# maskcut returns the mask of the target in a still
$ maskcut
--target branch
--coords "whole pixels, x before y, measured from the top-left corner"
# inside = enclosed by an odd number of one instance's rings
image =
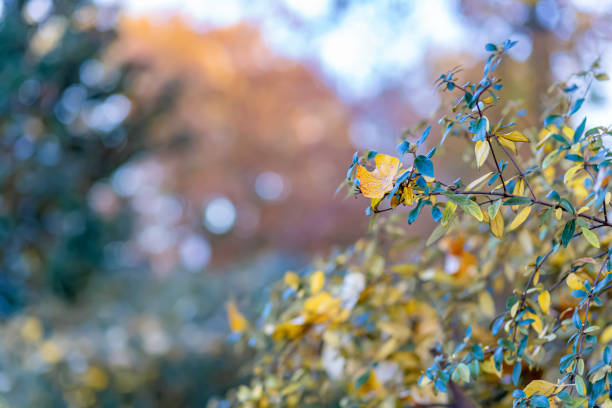
[[[486,139],[493,157],[500,179],[502,183],[504,192],[507,192],[507,190],[505,182],[495,153],[492,145],[490,141],[490,136],[491,135],[487,134]]]
[[[530,192],[533,199],[537,199],[536,198],[535,194],[528,181],[524,173],[515,161],[514,159],[508,150],[499,142],[498,138],[494,138],[497,142],[497,143],[505,153],[519,174],[525,182]]]
[[[579,217],[595,222],[604,226],[612,227],[612,223],[598,217],[592,216],[585,214],[572,214],[567,210],[563,207],[558,204],[532,198],[511,194],[507,192],[485,191],[475,191],[455,190],[451,189],[449,190],[455,194],[462,195],[474,195],[497,196],[507,198],[517,197],[524,198],[528,198],[531,202],[533,204],[544,206],[552,208],[559,208],[575,217]],[[435,192],[430,195],[439,195],[444,194],[441,192]]]

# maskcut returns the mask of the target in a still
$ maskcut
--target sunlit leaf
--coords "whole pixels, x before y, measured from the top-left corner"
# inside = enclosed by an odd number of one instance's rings
[[[473,181],[466,187],[466,190],[471,190],[476,188],[486,181],[486,179],[490,177],[493,173],[494,172],[487,172],[487,173]]]
[[[513,131],[507,134],[497,134],[498,137],[514,142],[529,142],[529,139],[522,133],[518,131]]]
[[[496,215],[491,219],[490,220],[490,225],[491,231],[495,237],[500,238],[502,238],[504,230],[504,220],[502,215],[500,211],[497,211]]]
[[[509,225],[509,230],[512,231],[517,228],[526,220],[529,215],[531,211],[531,207],[527,206],[520,211]]]
[[[547,314],[549,310],[550,304],[551,303],[550,294],[548,291],[544,290],[539,294],[538,298],[538,302],[543,313]]]
[[[481,167],[482,165],[486,160],[489,154],[490,150],[489,144],[487,142],[483,141],[477,141],[475,144],[475,150],[477,167]]]
[[[547,381],[541,380],[532,380],[523,390],[527,397],[531,397],[533,395],[537,394],[541,395],[548,396],[552,395],[555,391],[557,387],[553,384]]]
[[[398,173],[400,162],[398,158],[382,154],[377,154],[374,159],[376,164],[376,169],[372,172],[368,171],[362,164],[357,165],[356,178],[359,182],[359,187],[363,195],[368,198],[382,198],[388,192],[392,190],[393,186],[393,179]]]
[[[598,236],[592,231],[589,229],[581,226],[581,230],[585,238],[592,246],[596,248],[600,248],[600,244]]]

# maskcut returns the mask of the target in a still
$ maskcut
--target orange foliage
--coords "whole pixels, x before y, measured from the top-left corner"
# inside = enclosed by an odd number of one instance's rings
[[[178,80],[182,86],[180,95],[171,115],[160,118],[155,137],[163,139],[183,131],[192,136],[190,147],[164,159],[171,172],[169,188],[185,195],[197,213],[209,194],[217,193],[226,195],[236,204],[238,211],[237,224],[233,231],[214,242],[217,261],[221,252],[234,257],[237,250],[276,246],[285,249],[308,248],[312,249],[325,248],[329,242],[340,243],[353,239],[365,227],[361,208],[352,200],[332,199],[335,190],[345,173],[344,162],[338,157],[348,157],[352,153],[348,137],[349,113],[333,92],[306,66],[275,54],[265,45],[256,28],[244,25],[199,34],[178,18],[161,22],[142,19],[121,21],[119,41],[112,53],[113,58],[145,65],[148,69],[137,79],[139,100],[147,100],[160,91],[163,85]],[[254,182],[259,174],[268,171],[280,174],[286,182],[281,201],[263,201],[254,191]]]

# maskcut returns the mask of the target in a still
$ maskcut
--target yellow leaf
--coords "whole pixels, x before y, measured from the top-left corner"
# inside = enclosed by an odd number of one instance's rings
[[[554,182],[555,176],[555,167],[553,166],[549,166],[543,170],[543,174],[545,179],[548,184],[552,184]]]
[[[569,127],[565,126],[562,130],[562,135],[569,141],[573,140],[574,134],[574,130]]]
[[[494,100],[492,96],[489,96],[483,99],[482,100],[483,103],[488,104],[492,103]]]
[[[232,332],[241,332],[245,330],[248,326],[248,322],[240,312],[237,307],[234,301],[229,301],[226,306],[229,325]]]
[[[524,194],[525,188],[525,182],[523,178],[519,178],[515,184],[515,186],[513,192],[514,195],[518,195],[522,196]]]
[[[513,192],[514,195],[522,196],[524,195],[525,187],[525,182],[523,178],[519,178],[515,184]],[[520,207],[521,206],[515,205],[511,207],[513,211],[517,211]]]
[[[570,289],[574,290],[579,289],[583,289],[583,280],[574,273],[570,273],[566,279],[566,283]]]
[[[517,228],[526,220],[529,215],[531,210],[531,206],[527,206],[520,211],[511,223],[509,227],[510,232],[511,231]]]
[[[557,387],[553,384],[549,382],[542,380],[532,380],[523,390],[527,397],[531,397],[531,396],[536,394],[548,396],[552,395]]]
[[[475,144],[475,151],[477,166],[479,169],[486,160],[489,154],[490,150],[489,144],[487,142],[481,141],[477,141]]]
[[[53,363],[53,364],[57,363],[61,360],[63,356],[63,352],[61,348],[54,342],[49,340],[43,343],[40,347],[39,351],[43,360],[49,363]]]
[[[284,279],[285,284],[291,288],[296,292],[300,284],[300,279],[298,275],[294,272],[290,271],[285,274]]]
[[[391,338],[382,345],[378,349],[374,358],[375,361],[381,361],[385,359],[396,350],[397,350],[400,345],[399,341],[395,338]]]
[[[584,206],[582,207],[578,210],[577,210],[576,214],[578,215],[583,213],[589,210],[590,208],[588,206]]]
[[[310,285],[311,293],[313,294],[318,292],[322,289],[324,285],[325,279],[324,273],[321,271],[316,271],[312,276],[310,280]]]
[[[380,198],[371,198],[371,202],[370,206],[372,209],[376,209],[378,205],[383,199],[383,197],[378,197]]]
[[[483,314],[487,317],[494,317],[495,313],[495,306],[494,301],[490,294],[486,290],[482,290],[484,291],[479,292],[478,301],[479,299],[479,307]]]
[[[105,389],[108,385],[108,376],[104,370],[99,367],[95,366],[90,366],[87,370],[84,375],[84,382],[90,387],[97,390],[101,390]]]
[[[358,388],[357,392],[359,396],[363,397],[367,395],[373,391],[377,393],[382,392],[383,388],[382,384],[378,380],[376,376],[374,371],[371,371],[366,381]]]
[[[507,134],[498,134],[499,137],[515,142],[529,142],[529,139],[522,133],[518,131],[513,131]]]
[[[564,184],[567,184],[574,176],[579,170],[583,169],[583,164],[580,164],[573,166],[566,171],[564,178]]]
[[[603,344],[610,343],[608,342],[612,341],[612,325],[609,325],[603,330],[600,336],[600,343]]]
[[[596,248],[600,248],[600,244],[598,236],[594,232],[587,228],[581,226],[581,230],[585,239],[593,246]]]
[[[393,179],[397,174],[399,170],[400,162],[398,158],[383,154],[377,154],[374,159],[376,164],[376,169],[370,173],[363,165],[359,164],[356,171],[356,178],[359,182],[359,187],[363,195],[368,198],[382,198],[388,192],[392,190],[393,186]]]
[[[500,238],[502,238],[504,229],[504,220],[500,210],[498,211],[494,218],[490,220],[490,225],[491,231],[495,237]]]
[[[415,199],[415,196],[412,188],[410,187],[404,187],[402,195],[403,200],[405,205],[409,206],[413,204]]]
[[[323,291],[311,297],[304,302],[304,308],[306,319],[309,323],[324,323],[339,315],[340,311],[340,299],[332,297],[329,293]]]
[[[34,317],[28,317],[24,323],[21,329],[21,334],[25,340],[32,342],[39,341],[42,337],[43,331],[43,327],[41,322],[38,318]]]
[[[543,313],[547,314],[548,313],[551,301],[550,298],[550,294],[548,291],[544,290],[539,294],[538,298],[538,302]]]
[[[561,220],[563,211],[562,210],[560,207],[555,210],[555,216],[557,220]]]
[[[467,191],[471,190],[475,188],[485,181],[487,178],[493,174],[493,172],[489,172],[487,173],[475,180],[470,183],[466,188]]]
[[[517,148],[515,142],[512,141],[502,137],[499,137],[498,140],[500,143],[502,145],[508,148],[516,154],[518,154]]]
[[[530,314],[529,312],[525,314],[525,318],[527,319],[531,319],[535,320],[531,323],[531,327],[538,333],[541,333],[543,328],[542,322],[540,318],[537,314],[531,313]]]
[[[278,324],[274,329],[272,336],[273,339],[278,341],[287,338],[292,339],[297,337],[301,335],[304,330],[304,326],[300,322],[289,321]]]
[[[501,370],[497,371],[493,357],[492,355],[490,358],[484,361],[481,365],[482,370],[487,373],[495,375],[500,378],[501,378],[502,374]]]
[[[391,266],[391,270],[393,273],[404,274],[412,274],[418,270],[417,265],[413,264],[400,264],[402,265],[397,265]]]

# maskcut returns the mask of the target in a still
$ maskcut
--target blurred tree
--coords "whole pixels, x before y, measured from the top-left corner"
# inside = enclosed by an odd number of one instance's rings
[[[0,267],[3,272],[0,284],[0,315],[10,314],[24,303],[30,289],[37,291],[49,288],[66,299],[74,299],[93,272],[105,269],[104,245],[127,236],[130,226],[126,211],[112,194],[105,194],[104,186],[95,184],[148,145],[145,137],[150,116],[162,107],[158,105],[148,110],[138,110],[130,100],[130,74],[135,67],[112,66],[102,59],[107,46],[115,37],[114,26],[118,10],[94,7],[90,2],[31,0],[3,2],[0,30],[0,125],[1,129],[0,172],[1,194],[0,205]],[[92,207],[100,208],[106,205],[106,212],[95,211]]]
[[[332,243],[344,243],[353,240],[366,223],[357,219],[358,212],[345,210],[355,203],[338,198],[330,201],[338,184],[331,175],[345,171],[334,158],[352,153],[349,141],[350,112],[334,93],[306,65],[277,55],[267,47],[257,28],[241,25],[201,34],[178,18],[165,21],[126,19],[121,23],[120,37],[113,55],[119,60],[133,61],[150,67],[138,80],[139,99],[155,98],[161,85],[179,79],[184,85],[170,117],[159,124],[152,137],[164,141],[168,135],[183,131],[193,136],[186,149],[165,161],[169,169],[168,188],[185,197],[191,212],[185,217],[192,226],[197,224],[213,243],[213,258],[221,262],[267,249],[300,251],[326,248]],[[202,210],[213,198],[226,196],[235,210],[235,221],[227,231],[204,230],[208,220]]]

